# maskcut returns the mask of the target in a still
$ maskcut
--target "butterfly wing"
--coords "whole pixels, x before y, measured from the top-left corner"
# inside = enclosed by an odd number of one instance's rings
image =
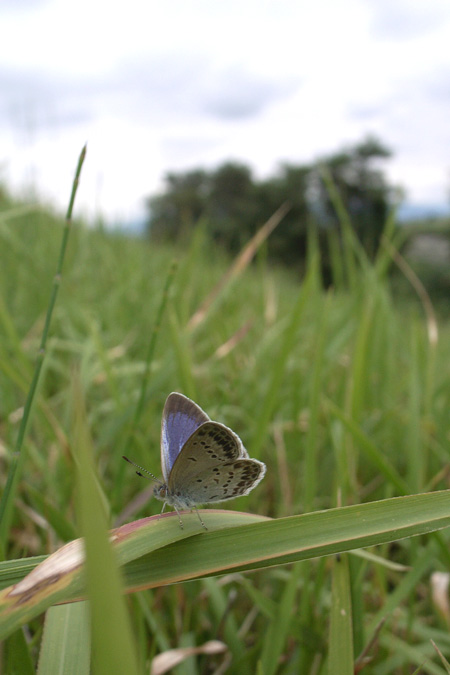
[[[215,502],[223,502],[237,497],[247,495],[261,481],[265,474],[266,468],[265,464],[255,459],[240,459],[224,466],[216,476],[213,469],[213,480],[211,480],[211,472],[206,472],[197,476],[195,488],[192,492],[188,489],[184,499],[190,502],[195,502],[195,504],[205,504]],[[227,471],[222,471],[224,467]]]
[[[179,393],[171,393],[168,397],[165,404],[162,417],[161,436],[161,464],[164,481],[168,483],[171,470],[182,448],[186,442],[199,427],[210,419],[202,409],[190,399]]]
[[[210,421],[203,424],[189,437],[177,458],[170,473],[168,483],[169,492],[182,503],[191,506],[198,504],[223,501],[247,494],[258,484],[265,474],[266,467],[261,461],[250,459],[239,437],[231,429],[219,423]]]

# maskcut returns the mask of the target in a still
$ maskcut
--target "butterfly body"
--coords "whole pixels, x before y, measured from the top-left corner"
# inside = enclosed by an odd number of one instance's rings
[[[166,503],[177,510],[192,509],[204,504],[221,502],[248,494],[263,478],[266,470],[265,464],[255,459],[250,458],[239,437],[231,429],[220,423],[212,421],[200,407],[188,398],[178,393],[171,393],[167,399],[163,410],[161,433],[161,460],[163,480],[154,487],[154,496],[164,502],[163,511]]]

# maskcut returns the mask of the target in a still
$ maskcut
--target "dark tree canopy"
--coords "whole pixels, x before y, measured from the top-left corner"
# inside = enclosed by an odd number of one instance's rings
[[[377,251],[380,236],[386,220],[394,189],[388,185],[380,166],[380,161],[389,158],[392,154],[377,139],[369,137],[359,144],[323,159],[320,163],[326,165],[343,202],[355,230],[367,253],[372,257]],[[320,168],[316,165],[311,173],[310,194],[310,206],[318,221],[328,227],[338,227],[338,218],[320,174]]]
[[[292,208],[271,237],[268,246],[269,257],[287,264],[296,264],[305,258],[308,227],[317,227],[319,241],[326,260],[326,233],[334,228],[339,233],[339,221],[327,190],[321,177],[321,166],[326,164],[359,239],[370,256],[376,253],[393,193],[393,187],[389,186],[381,169],[381,162],[390,157],[390,151],[375,138],[368,137],[360,143],[324,158],[310,165],[298,166],[282,164],[274,177],[261,181],[254,180],[250,169],[241,163],[229,162],[212,171],[196,170],[178,174],[170,173],[166,176],[166,189],[163,193],[149,199],[148,233],[151,237],[172,239],[186,235],[202,218],[212,239],[233,252],[237,251],[279,207],[284,202],[289,201]]]
[[[165,178],[166,186],[166,193],[150,198],[149,203],[150,208],[149,229],[151,236],[170,239],[175,238],[185,229],[190,229],[195,222],[204,214],[207,204],[209,176],[204,170],[195,170],[182,174],[168,173]]]

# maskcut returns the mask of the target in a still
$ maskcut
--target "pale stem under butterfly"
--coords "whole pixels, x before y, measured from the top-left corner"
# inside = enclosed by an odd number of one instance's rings
[[[148,470],[140,465],[131,460],[127,456],[122,456],[123,459],[140,470],[141,471],[136,471],[136,474],[141,477],[154,481],[162,486],[165,484]],[[208,529],[204,523],[196,506],[194,506],[191,510],[196,512],[202,527],[206,530]],[[181,529],[184,529],[180,513],[175,505],[173,506],[178,516],[179,522]],[[168,502],[164,501],[162,509],[161,514],[163,513],[167,503]],[[140,473],[143,472],[148,475]]]

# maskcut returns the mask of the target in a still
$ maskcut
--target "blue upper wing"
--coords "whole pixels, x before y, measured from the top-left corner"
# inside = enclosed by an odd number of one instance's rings
[[[210,419],[202,409],[190,399],[179,393],[171,393],[168,397],[165,404],[162,417],[161,436],[161,462],[164,481],[168,482],[170,472],[175,461],[185,443],[195,430]]]

